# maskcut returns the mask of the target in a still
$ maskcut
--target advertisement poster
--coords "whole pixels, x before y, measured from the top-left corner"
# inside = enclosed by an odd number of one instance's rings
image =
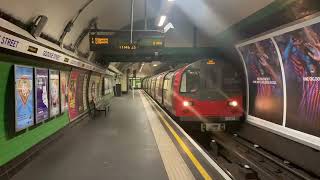
[[[49,100],[50,104],[50,117],[53,117],[60,114],[60,100],[59,96],[60,92],[59,79],[59,71],[57,70],[50,70],[49,73],[49,84],[50,92],[49,96],[50,96]]]
[[[76,99],[77,93],[77,83],[80,73],[79,71],[73,70],[70,74],[69,87],[68,96],[69,112],[69,116],[71,121],[73,120],[79,115],[78,106]]]
[[[100,77],[97,85],[97,100],[99,101],[102,97],[103,83],[103,77]]]
[[[287,90],[287,114],[286,127],[294,129],[320,137],[320,59],[320,23],[314,25],[296,30],[276,37],[275,40],[280,50],[284,67]]]
[[[97,85],[98,87],[100,77],[95,75],[91,75],[90,78],[88,90],[88,98],[89,102],[94,101],[96,104],[97,96]]]
[[[109,92],[109,82],[107,77],[104,77],[104,95],[107,95]]]
[[[76,99],[78,106],[78,111],[79,115],[84,112],[84,107],[83,96],[83,92],[84,80],[85,76],[84,72],[81,72],[78,78],[77,87],[77,94]]]
[[[248,73],[249,87],[249,115],[251,115],[277,124],[282,125],[283,121],[283,89],[282,76],[279,58],[277,54],[276,49],[271,39],[267,39],[241,47],[239,49],[244,59]]]
[[[68,110],[68,94],[67,92],[68,88],[69,74],[71,74],[67,71],[60,71],[60,86],[61,98],[60,102],[61,100],[61,113],[62,113]]]
[[[36,105],[36,123],[39,123],[49,118],[49,109],[48,94],[49,90],[48,85],[48,69],[44,69],[36,68],[35,71],[35,83],[36,97],[35,95],[36,101],[35,99]]]
[[[83,86],[83,93],[82,91],[83,97],[83,104],[84,110],[87,110],[88,106],[87,105],[87,85],[88,81],[88,77],[87,73],[84,77]]]
[[[15,66],[15,119],[16,117],[15,129],[16,131],[20,131],[24,129],[33,125],[34,123],[34,116],[33,93],[34,95],[33,86],[33,68],[29,67],[19,66]]]

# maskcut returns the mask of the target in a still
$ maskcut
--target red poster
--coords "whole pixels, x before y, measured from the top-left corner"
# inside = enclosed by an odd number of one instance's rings
[[[80,73],[80,71],[73,70],[70,75],[70,80],[68,96],[69,111],[69,115],[70,121],[73,121],[79,114],[79,105],[76,99],[77,95],[77,89],[78,81]]]

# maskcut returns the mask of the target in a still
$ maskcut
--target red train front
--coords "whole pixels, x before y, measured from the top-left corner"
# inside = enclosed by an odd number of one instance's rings
[[[216,122],[235,121],[239,120],[242,115],[243,117],[243,98],[240,77],[231,64],[228,64],[222,61],[210,60],[209,61],[201,60],[174,71],[168,71],[152,77],[144,79],[143,86],[148,93],[161,105],[182,121]]]

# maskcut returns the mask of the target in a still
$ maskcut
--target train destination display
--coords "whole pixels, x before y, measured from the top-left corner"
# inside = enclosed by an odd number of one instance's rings
[[[36,112],[36,123],[39,123],[49,118],[49,100],[48,96],[49,92],[48,83],[48,69],[36,68],[35,71],[35,87],[36,93],[35,98],[36,98],[35,102]]]
[[[130,39],[130,32],[125,31],[123,32],[117,32],[111,35],[106,32],[107,35],[104,35],[92,33],[89,36],[90,48],[92,51],[106,49],[120,50],[124,51],[133,50],[131,51],[142,49],[159,49],[164,47],[164,35],[162,32],[154,31],[137,32],[133,32],[133,41],[131,44]]]
[[[15,129],[16,131],[20,131],[27,128],[28,127],[32,126],[34,123],[34,96],[33,81],[34,75],[33,68],[29,67],[22,66],[18,66],[16,65],[14,69],[15,74]]]

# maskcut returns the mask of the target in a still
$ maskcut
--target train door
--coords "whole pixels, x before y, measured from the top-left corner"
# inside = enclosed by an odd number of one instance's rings
[[[151,90],[152,78],[149,78],[148,81],[148,91],[147,91],[150,96],[151,94]]]
[[[172,113],[172,106],[173,90],[173,82],[174,72],[172,72],[168,73],[164,78],[163,93],[163,104],[167,110],[171,111]]]
[[[151,81],[151,91],[150,89],[151,93],[150,91],[151,98],[152,96],[154,98],[155,87],[156,83],[156,77],[153,77]]]
[[[160,90],[161,76],[160,74],[156,79],[156,85],[154,98],[159,102],[160,102],[159,99],[158,95],[159,95]]]

